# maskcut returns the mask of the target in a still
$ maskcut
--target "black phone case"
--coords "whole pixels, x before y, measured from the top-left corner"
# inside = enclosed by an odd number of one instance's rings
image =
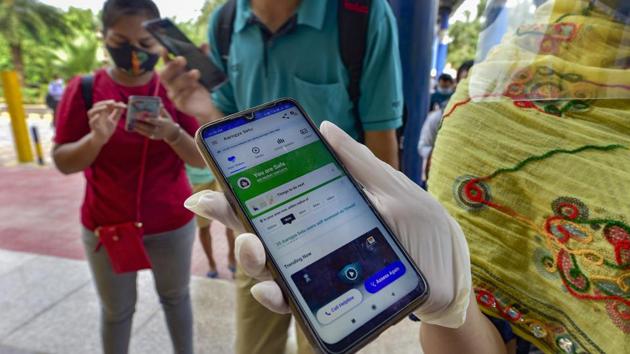
[[[156,20],[150,20],[143,23],[143,27],[164,47],[171,53],[177,56],[182,56],[186,58],[189,63],[190,61],[186,54],[178,51],[178,49],[173,46],[162,38],[159,29],[170,26],[176,30],[185,40],[196,48],[200,54],[207,57],[207,55],[197,48],[192,41],[185,36],[185,34],[178,29],[175,24],[168,19],[158,19]],[[213,92],[225,83],[228,79],[225,73],[214,65],[210,58],[207,58],[209,67],[212,69],[206,70],[203,68],[192,67],[188,62],[186,66],[188,70],[196,69],[201,72],[201,76],[199,79],[199,83],[206,88],[209,92]]]

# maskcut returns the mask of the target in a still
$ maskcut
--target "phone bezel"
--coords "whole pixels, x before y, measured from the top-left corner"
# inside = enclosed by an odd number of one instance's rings
[[[344,353],[355,352],[367,344],[385,330],[404,318],[425,301],[430,291],[425,277],[396,237],[394,236],[393,241],[419,277],[418,287],[361,326],[337,343],[329,344],[323,341],[312,327],[303,309],[293,299],[297,297],[288,285],[286,280],[262,239],[261,240],[267,256],[267,265],[273,276],[280,286],[297,320],[301,325],[306,336],[325,353]],[[283,98],[240,112],[228,116],[216,121],[205,124],[196,131],[195,138],[197,148],[221,185],[232,208],[248,231],[257,234],[253,222],[248,218],[243,205],[239,202],[226,177],[221,171],[215,158],[210,154],[210,150],[203,137],[203,132],[208,128],[227,123],[232,120],[247,116],[259,111],[271,108],[279,104],[289,102],[298,108],[311,128],[315,132],[346,175],[385,229],[390,235],[395,235],[364,192],[362,187],[352,176],[302,107],[297,101],[291,98]],[[375,328],[374,323],[380,324]]]
[[[162,40],[161,36],[157,31],[167,27],[171,27],[178,31],[186,41],[196,46],[169,18],[159,18],[145,21],[141,24],[158,42],[172,54],[178,56],[185,56],[172,48],[169,44]],[[213,84],[212,79],[204,77],[203,72],[198,81],[210,92],[215,91],[228,81],[228,78],[224,71],[217,67],[207,55],[197,48],[197,49],[203,56],[207,58],[209,62],[215,69],[224,74],[220,82]],[[197,69],[201,71],[201,68],[192,68],[188,62],[186,65],[187,70]],[[205,80],[208,79],[209,83]]]

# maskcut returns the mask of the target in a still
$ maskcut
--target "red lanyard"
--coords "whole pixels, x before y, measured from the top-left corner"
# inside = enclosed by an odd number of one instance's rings
[[[137,185],[136,198],[136,222],[141,222],[141,212],[140,214],[141,206],[142,194],[144,178],[146,166],[146,162],[148,151],[149,139],[145,137],[143,144],[141,159],[140,164],[140,168]],[[156,73],[156,84],[153,90],[153,96],[159,96],[159,91],[160,85],[159,78]]]

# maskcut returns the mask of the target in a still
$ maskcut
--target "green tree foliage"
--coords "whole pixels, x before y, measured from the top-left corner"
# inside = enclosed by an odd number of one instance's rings
[[[196,44],[207,43],[208,41],[208,25],[211,17],[215,10],[227,1],[225,0],[205,0],[203,7],[202,5],[201,13],[197,19],[178,23],[179,28]]]
[[[39,42],[47,41],[58,42],[55,34],[69,35],[71,32],[70,27],[64,22],[61,11],[56,8],[42,3],[36,0],[5,0],[0,5],[0,36],[6,43],[10,54],[12,67],[24,78],[24,58],[25,54],[24,49],[24,42],[29,39]]]
[[[466,11],[466,21],[458,21],[450,26],[448,34],[453,40],[449,45],[448,61],[453,67],[457,68],[466,61],[475,58],[478,39],[483,25],[483,14],[488,0],[480,0],[477,9],[477,15],[471,19],[471,13]]]
[[[66,80],[78,74],[92,71],[97,65],[96,55],[99,45],[96,20],[92,11],[72,8],[65,12],[34,0],[22,0],[8,1],[4,0],[0,5],[0,70],[17,70],[23,79],[23,95],[27,103],[42,102],[46,92],[46,85],[57,74]]]
[[[91,72],[101,65],[99,55],[103,50],[97,14],[89,10],[70,8],[66,11],[44,4],[37,0],[0,0],[0,70],[17,70],[23,79],[23,95],[27,103],[43,102],[48,82],[57,75],[66,80],[74,76]],[[186,21],[174,21],[196,44],[207,43],[207,26],[213,12],[227,0],[205,0],[198,19]]]
[[[52,48],[47,48],[50,59],[49,71],[47,73],[46,78],[56,74],[66,78],[79,74],[91,72],[98,66],[97,54],[100,44],[98,28],[98,24],[93,14],[90,10],[86,10],[71,8],[64,15],[64,21],[73,29],[73,36],[65,40],[60,47]]]

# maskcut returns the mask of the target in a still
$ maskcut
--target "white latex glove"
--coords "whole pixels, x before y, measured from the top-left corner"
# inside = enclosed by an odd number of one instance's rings
[[[471,273],[469,251],[461,228],[437,201],[405,176],[374,156],[367,147],[356,142],[338,127],[329,122],[324,122],[319,129],[350,172],[365,188],[366,193],[425,276],[429,285],[430,294],[426,302],[414,312],[424,322],[455,329],[464,323],[471,292]],[[245,272],[261,281],[250,289],[255,299],[271,310],[280,313],[289,313],[289,308],[278,285],[272,281],[270,273],[265,267],[266,256],[260,239],[252,234],[242,234],[236,240],[235,251],[237,259]],[[221,221],[228,227],[240,232],[244,229],[222,193],[203,191],[192,196],[184,203],[187,208],[202,216]]]

